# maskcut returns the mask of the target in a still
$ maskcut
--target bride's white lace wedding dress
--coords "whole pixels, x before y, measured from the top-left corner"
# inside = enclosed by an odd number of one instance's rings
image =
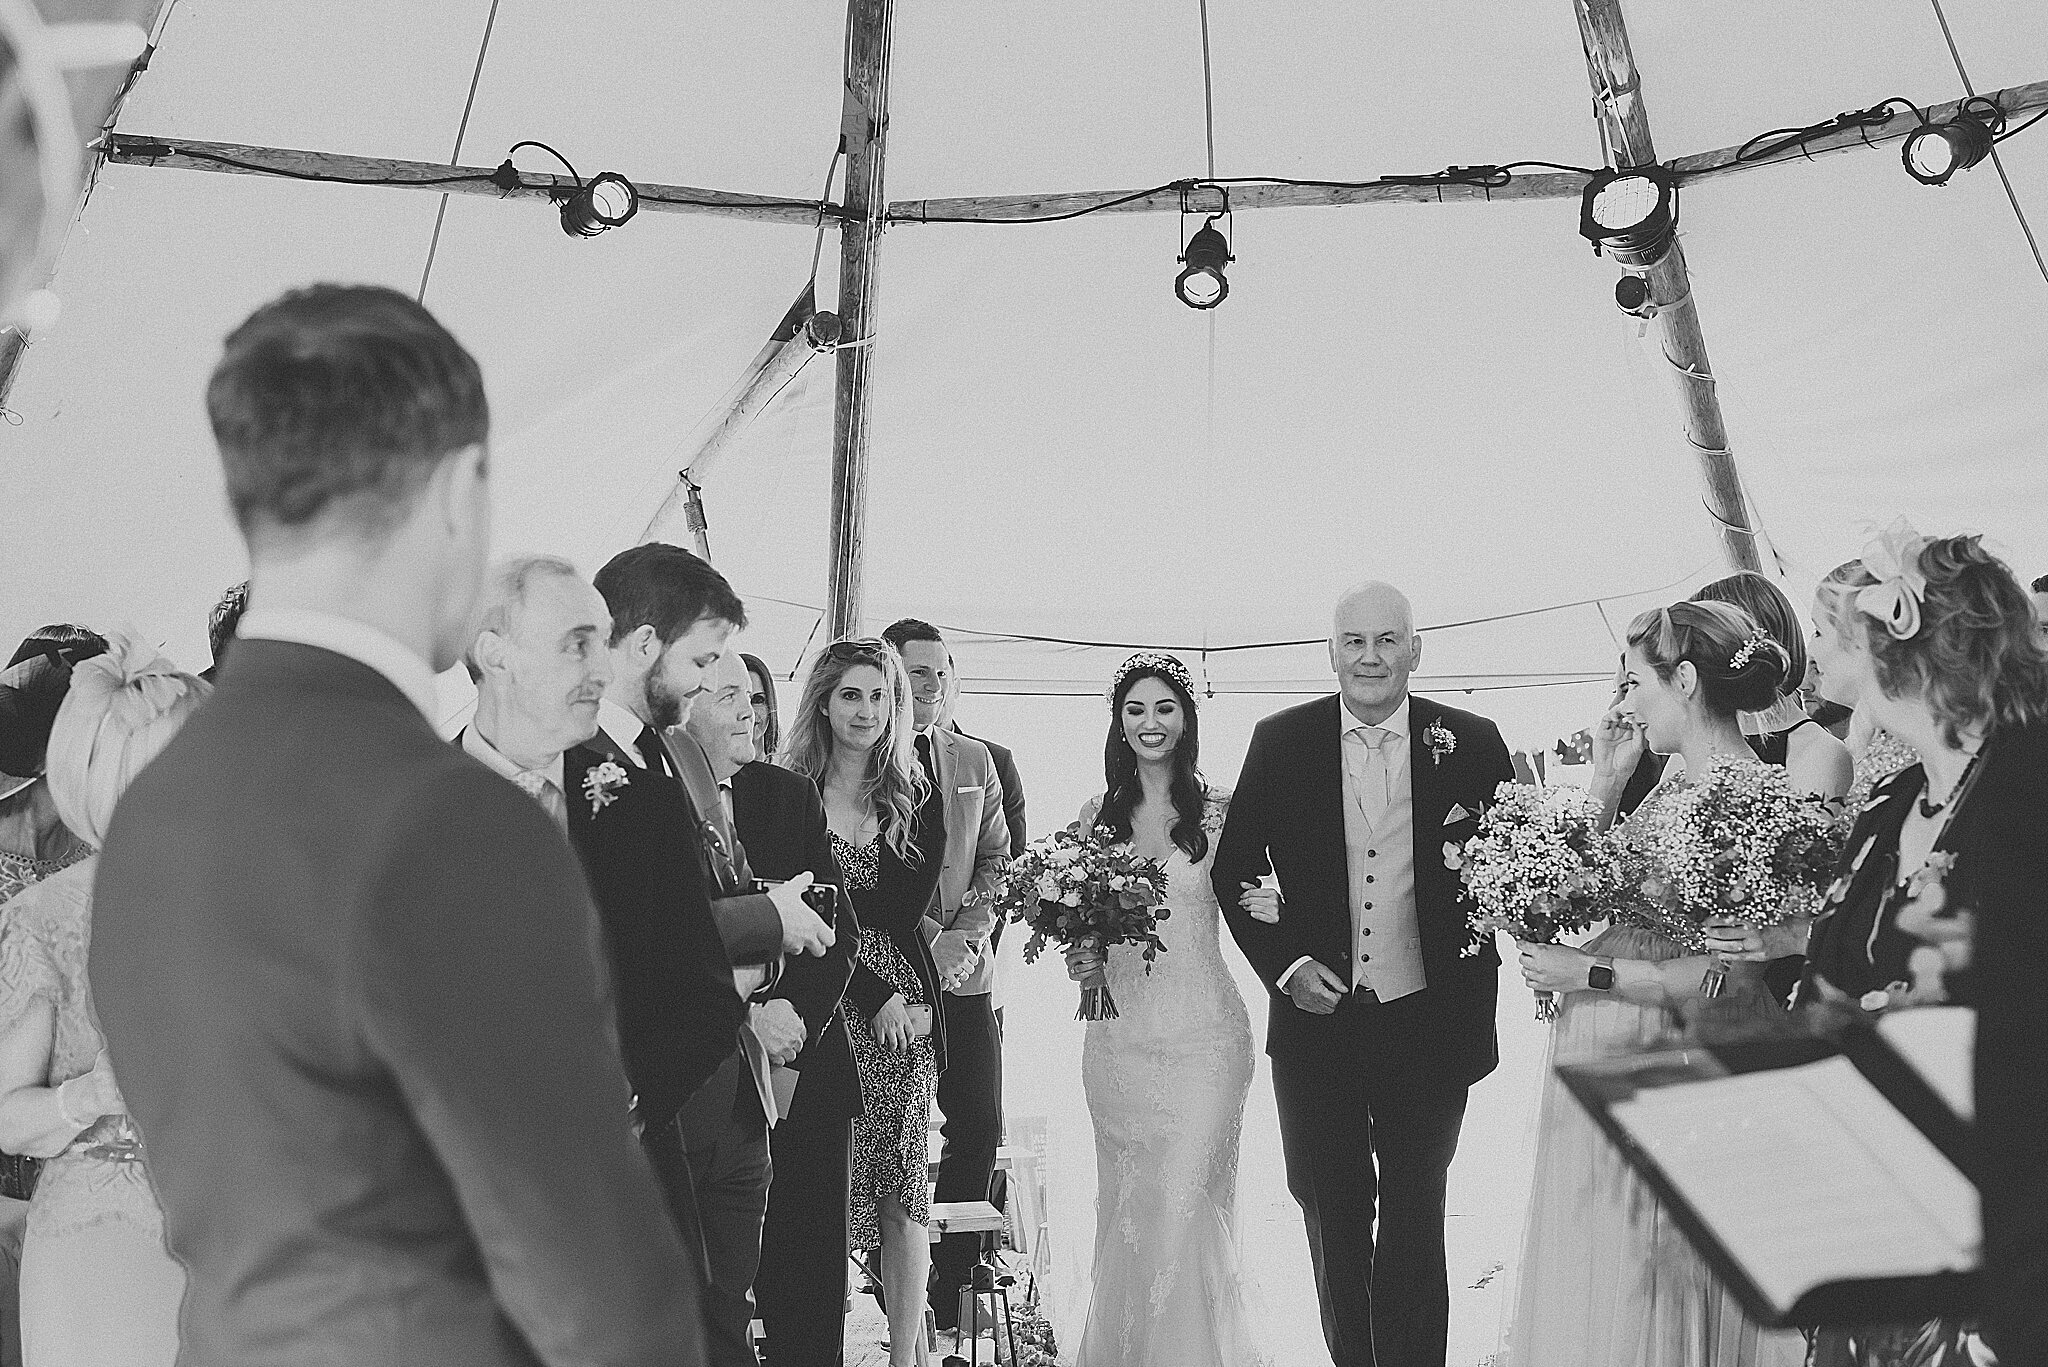
[[[1253,1071],[1253,1043],[1246,1005],[1221,954],[1220,911],[1210,880],[1209,857],[1197,863],[1176,849],[1167,861],[1169,914],[1158,932],[1166,947],[1147,974],[1140,949],[1117,945],[1108,954],[1107,977],[1120,1017],[1087,1025],[1082,1074],[1098,1150],[1098,1200],[1092,1295],[1076,1367],[1256,1367],[1267,1362],[1254,1345],[1235,1237],[1236,1183],[1243,1111]],[[1223,824],[1227,795],[1212,789],[1202,820],[1213,849]],[[1100,799],[1083,810],[1084,828],[1093,824]]]

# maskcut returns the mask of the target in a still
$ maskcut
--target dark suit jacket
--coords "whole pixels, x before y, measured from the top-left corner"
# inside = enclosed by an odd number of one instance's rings
[[[649,1168],[634,1142],[595,919],[573,856],[539,805],[440,738],[396,687],[366,665],[315,647],[253,639],[238,643],[217,692],[125,794],[99,867],[90,973],[129,1107],[148,1136],[150,1173],[166,1214],[168,1244],[189,1272],[181,1320],[182,1361],[224,1367],[370,1362],[465,1367],[702,1362],[696,1285]]]
[[[1984,1226],[1984,1270],[1987,1295],[1986,1334],[2002,1363],[2048,1363],[2048,1068],[2043,1067],[2041,1042],[2048,1017],[2048,723],[2002,730],[1988,742],[1975,791],[1955,818],[1952,905],[1971,907],[1976,916],[1969,989],[1978,1009],[1974,1070]]]
[[[860,942],[859,918],[849,899],[841,899],[835,922],[835,943],[824,957],[801,956],[790,961],[770,996],[788,1001],[805,1023],[809,1037],[795,1064],[801,1079],[790,1108],[792,1117],[850,1120],[864,1111],[860,1081],[839,1009]],[[735,828],[758,875],[779,882],[809,870],[818,882],[843,886],[843,876],[833,855],[824,809],[817,788],[805,777],[768,763],[758,762],[742,766],[731,779]]]
[[[1275,980],[1303,955],[1343,974],[1351,956],[1352,930],[1344,819],[1338,695],[1333,695],[1269,716],[1256,728],[1212,866],[1212,879],[1234,937],[1264,983],[1271,999],[1268,1052],[1320,1052],[1330,1047],[1330,1020],[1297,1009]],[[1418,697],[1412,699],[1410,732],[1416,910],[1428,988],[1396,1004],[1417,1026],[1365,1064],[1388,1071],[1413,1072],[1469,1083],[1490,1072],[1497,1062],[1493,1015],[1499,957],[1491,945],[1470,958],[1459,953],[1468,942],[1460,877],[1446,865],[1443,845],[1472,835],[1478,811],[1513,774],[1511,756],[1492,721]],[[1271,871],[1277,872],[1285,905],[1277,925],[1255,921],[1238,905],[1240,888]],[[1426,744],[1425,733],[1439,722],[1455,737],[1456,747],[1439,760]],[[1463,807],[1466,817],[1446,825],[1453,807]]]
[[[747,1005],[734,988],[732,965],[771,962],[781,949],[780,920],[761,896],[727,901],[728,923],[721,932],[696,806],[679,780],[633,764],[602,730],[591,741],[564,753],[564,784],[569,797],[569,832],[591,884],[618,985],[620,1034],[627,1074],[645,1127],[666,1125],[734,1052]],[[628,775],[600,808],[586,793],[589,772],[607,761],[617,764]]]

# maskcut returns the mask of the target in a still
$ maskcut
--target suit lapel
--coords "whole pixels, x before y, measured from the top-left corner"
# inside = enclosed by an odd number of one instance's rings
[[[1442,709],[1425,699],[1410,697],[1410,751],[1411,797],[1419,869],[1421,852],[1433,846],[1449,804],[1444,798],[1445,787],[1442,763],[1427,743],[1427,730],[1441,722]]]

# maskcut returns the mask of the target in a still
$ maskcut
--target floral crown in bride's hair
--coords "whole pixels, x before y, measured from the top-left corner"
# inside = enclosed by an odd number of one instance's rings
[[[1192,700],[1198,696],[1193,677],[1183,662],[1173,655],[1160,652],[1139,652],[1126,659],[1112,675],[1106,697],[1113,705],[1124,685],[1135,673],[1156,672],[1171,678]]]

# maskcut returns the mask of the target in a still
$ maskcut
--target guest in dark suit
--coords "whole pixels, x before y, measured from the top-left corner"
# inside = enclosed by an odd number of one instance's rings
[[[569,801],[563,752],[588,741],[598,730],[598,711],[612,673],[606,644],[611,618],[604,600],[569,561],[553,556],[525,555],[499,563],[489,574],[473,637],[463,659],[478,693],[474,718],[454,739],[460,749],[534,798],[563,831],[569,830]]]
[[[1002,1132],[1002,1040],[995,1013],[993,941],[999,921],[995,908],[997,882],[1011,846],[1000,787],[991,753],[978,742],[940,726],[953,683],[951,654],[941,634],[928,623],[906,618],[887,627],[883,638],[901,654],[912,691],[917,756],[929,781],[946,805],[947,857],[924,930],[942,981],[948,1064],[940,1076],[937,1102],[944,1117],[935,1198],[942,1202],[989,1201]],[[930,1300],[937,1326],[949,1330],[957,1321],[960,1289],[967,1284],[985,1239],[977,1233],[946,1234],[936,1252]]]
[[[890,1318],[891,1367],[923,1362],[923,1315],[930,1262],[926,1138],[937,1079],[947,1064],[947,1021],[938,1007],[941,981],[923,928],[940,876],[947,807],[919,768],[912,743],[911,690],[899,656],[882,640],[837,641],[814,660],[782,750],[782,764],[818,784],[835,856],[863,930],[843,1009],[860,1073],[865,1108],[855,1128],[849,1211],[850,1243],[880,1256],[883,1299]]]
[[[838,908],[833,949],[821,960],[794,960],[756,1012],[756,1018],[773,1017],[773,1030],[789,1032],[781,1049],[768,1035],[779,1093],[790,1093],[789,1105],[770,1138],[774,1162],[755,1289],[770,1367],[835,1367],[843,1358],[848,1243],[847,1226],[851,1123],[864,1109],[859,1079],[839,1008],[860,939],[858,915],[844,898]],[[736,829],[758,874],[783,879],[806,871],[835,886],[841,882],[817,788],[802,776],[756,759],[766,720],[754,700],[762,681],[750,662],[730,707],[723,687],[693,708],[691,726],[729,790]]]
[[[1407,599],[1387,584],[1365,584],[1347,594],[1337,606],[1330,649],[1340,693],[1269,716],[1255,730],[1211,873],[1232,934],[1272,994],[1268,1038],[1289,1186],[1304,1214],[1327,1344],[1336,1367],[1443,1367],[1449,1318],[1444,1226],[1447,1173],[1456,1149],[1469,1087],[1497,1065],[1494,1017],[1498,957],[1490,945],[1470,957],[1458,877],[1447,868],[1442,845],[1472,835],[1477,812],[1514,773],[1508,750],[1492,722],[1407,693],[1422,647]],[[1254,919],[1240,900],[1271,871],[1278,875],[1281,904],[1277,921]]]
[[[266,306],[232,334],[207,396],[231,502],[252,556],[251,606],[218,691],[129,789],[116,813],[97,875],[90,980],[129,1108],[144,1132],[170,1245],[189,1273],[181,1320],[182,1357],[209,1364],[402,1361],[484,1367],[703,1362],[702,1319],[687,1258],[629,1130],[627,1095],[589,895],[566,843],[534,803],[434,734],[434,674],[459,658],[488,556],[487,408],[477,365],[423,308],[388,289],[315,285]]]
[[[567,781],[583,801],[572,807],[571,832],[592,876],[621,987],[621,1031],[647,1145],[684,1235],[703,1250],[710,1287],[707,1316],[711,1361],[725,1367],[751,1365],[752,1295],[769,1167],[767,1128],[776,1117],[765,1048],[748,1023],[748,1001],[770,982],[782,952],[824,953],[833,933],[802,899],[809,875],[755,894],[746,853],[735,837],[701,747],[680,729],[746,613],[722,574],[685,549],[652,542],[623,551],[598,572],[595,583],[611,611],[612,681],[599,713],[599,735],[569,755]]]

